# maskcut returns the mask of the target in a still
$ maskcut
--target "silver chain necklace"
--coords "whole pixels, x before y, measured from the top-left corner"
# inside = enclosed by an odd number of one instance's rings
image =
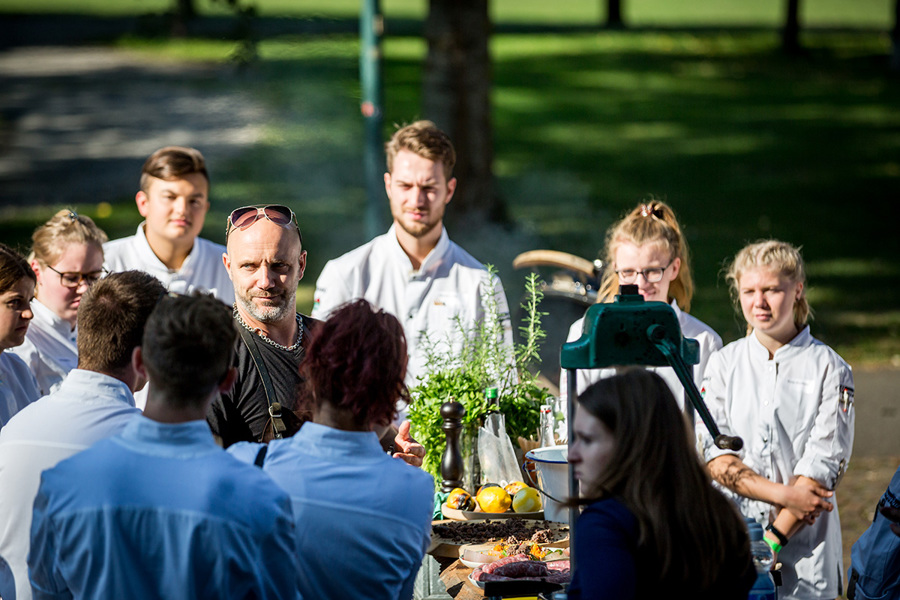
[[[233,306],[233,316],[238,320],[239,324],[252,333],[256,334],[260,338],[268,344],[281,350],[292,352],[299,348],[303,339],[303,332],[302,321],[300,315],[296,313],[296,318],[298,330],[296,341],[290,346],[285,346],[276,342],[264,334],[260,329],[252,327],[245,323],[240,314],[235,303]]]

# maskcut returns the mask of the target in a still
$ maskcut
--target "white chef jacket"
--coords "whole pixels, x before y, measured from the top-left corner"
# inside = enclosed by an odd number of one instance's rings
[[[14,354],[20,357],[29,367],[36,378],[41,396],[48,395],[57,389],[68,372],[77,367],[78,355],[76,342],[77,328],[73,330],[69,322],[61,318],[35,298],[30,304],[34,317],[30,324],[23,344],[9,350]]]
[[[7,352],[0,352],[0,428],[4,427],[12,417],[25,407],[39,398],[40,394],[35,378],[26,364],[17,356],[11,354]]]
[[[4,583],[0,577],[0,596],[28,600],[32,597],[28,578],[26,558],[29,551],[33,501],[37,493],[42,472],[100,440],[118,433],[128,422],[141,413],[134,406],[131,392],[126,384],[109,376],[90,371],[74,369],[65,379],[56,392],[33,403],[22,410],[0,431],[0,559],[10,566],[16,590],[14,595],[2,587]]]
[[[853,380],[850,366],[829,347],[814,338],[806,326],[792,341],[777,350],[770,361],[768,351],[753,333],[727,346],[712,356],[707,367],[702,392],[712,416],[723,434],[741,436],[745,447],[738,453],[718,449],[704,428],[698,428],[707,462],[723,454],[737,454],[746,465],[765,478],[778,483],[789,484],[795,476],[809,477],[834,490],[850,459],[854,433]],[[790,538],[790,542],[778,555],[783,564],[783,583],[778,596],[785,599],[833,599],[840,594],[842,566],[841,532],[836,497],[831,497],[835,509],[819,516],[814,525],[804,527]],[[737,497],[743,516],[754,518],[764,526],[775,518],[777,511],[771,504]]]
[[[693,367],[693,379],[699,390],[702,383],[705,370],[710,357],[713,352],[723,347],[721,337],[711,328],[700,320],[681,310],[673,299],[671,305],[676,315],[683,337],[696,339],[700,345],[699,354],[699,363]],[[680,408],[684,407],[684,389],[674,370],[668,367],[647,367],[647,369],[660,375],[670,388]],[[576,382],[577,392],[579,395],[592,384],[603,378],[609,377],[615,374],[615,369],[608,368],[604,369],[578,369]],[[584,317],[572,324],[566,342],[579,340],[583,332]],[[562,369],[560,376],[560,397],[566,399],[568,395],[568,369]]]
[[[315,301],[311,316],[323,320],[340,305],[358,298],[364,298],[374,305],[397,317],[403,325],[410,359],[407,370],[407,385],[416,385],[418,375],[424,375],[426,359],[423,345],[425,333],[433,341],[440,342],[439,351],[445,350],[444,340],[450,341],[451,352],[457,353],[463,342],[457,318],[467,330],[486,317],[483,301],[489,281],[485,266],[448,238],[447,230],[443,229],[439,240],[417,271],[400,245],[393,224],[388,232],[326,264],[316,283]],[[500,279],[495,277],[493,283],[508,348],[513,348],[507,300]]]
[[[118,272],[132,269],[144,271],[158,278],[169,291],[181,294],[188,294],[196,290],[208,292],[229,306],[234,303],[234,295],[233,286],[223,263],[222,255],[226,250],[225,246],[197,237],[191,250],[180,269],[172,270],[162,263],[149,246],[144,231],[145,221],[138,226],[136,235],[107,242],[103,245],[105,262],[104,266],[110,272]]]

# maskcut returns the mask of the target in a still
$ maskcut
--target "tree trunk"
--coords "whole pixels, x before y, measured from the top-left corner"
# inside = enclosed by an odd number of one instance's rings
[[[170,32],[173,37],[181,38],[187,36],[188,32],[188,25],[190,21],[194,19],[197,13],[194,4],[194,0],[175,0],[174,5],[174,12],[171,23]]]
[[[787,7],[785,25],[782,35],[782,48],[785,53],[792,54],[798,54],[801,50],[799,39],[800,24],[799,23],[799,8],[800,0],[788,0]]]
[[[894,26],[891,33],[892,43],[892,51],[890,64],[891,69],[895,72],[900,72],[900,0],[895,0],[894,9]]]
[[[456,193],[447,213],[450,222],[463,222],[472,218],[485,218],[496,221],[505,219],[503,201],[495,195],[492,170],[493,154],[490,99],[491,69],[489,50],[490,24],[487,0],[430,0],[429,13],[424,27],[428,48],[423,77],[423,114],[449,135],[457,151],[457,161],[454,173],[458,180]]]
[[[622,17],[621,4],[621,0],[606,0],[607,10],[607,15],[606,26],[609,28],[624,28],[624,22]]]

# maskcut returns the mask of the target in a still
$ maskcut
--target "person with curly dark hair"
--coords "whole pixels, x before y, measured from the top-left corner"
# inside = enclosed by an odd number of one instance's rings
[[[366,300],[357,300],[340,307],[329,319],[315,328],[299,371],[304,380],[299,401],[313,415],[292,438],[272,440],[268,445],[237,443],[228,450],[240,459],[258,464],[291,495],[300,564],[299,586],[303,598],[411,599],[414,582],[430,539],[434,481],[429,474],[385,453],[378,441],[396,415],[396,402],[408,395],[404,382],[408,352],[401,324],[394,316],[372,307]],[[341,556],[340,571],[335,570],[334,556]]]

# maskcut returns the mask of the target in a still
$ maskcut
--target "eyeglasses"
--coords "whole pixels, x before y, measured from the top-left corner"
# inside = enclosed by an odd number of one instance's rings
[[[302,235],[294,212],[288,207],[281,205],[269,205],[267,206],[247,206],[236,209],[228,216],[226,227],[226,241],[230,232],[236,229],[244,230],[249,227],[258,220],[263,217],[276,224],[283,227],[289,226],[292,222],[296,229],[302,245]]]
[[[55,269],[51,266],[47,265],[48,268],[60,276],[60,283],[63,287],[70,288],[78,288],[83,281],[89,287],[102,278],[108,272],[104,269],[87,273],[75,272],[61,272]]]
[[[619,283],[630,284],[635,283],[639,275],[644,277],[645,281],[649,283],[656,283],[661,281],[663,274],[674,261],[670,261],[670,263],[664,267],[660,267],[646,268],[642,270],[626,269],[615,271],[619,278]]]

